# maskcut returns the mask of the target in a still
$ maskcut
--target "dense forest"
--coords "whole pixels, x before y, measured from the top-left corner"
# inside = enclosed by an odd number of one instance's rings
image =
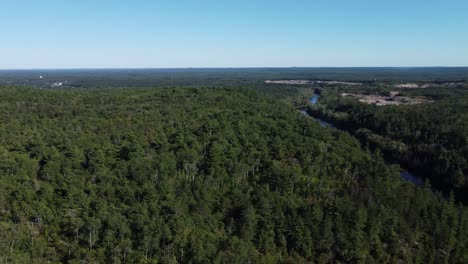
[[[451,195],[446,199],[432,192],[429,185],[420,188],[401,179],[395,166],[387,166],[380,151],[363,148],[356,138],[345,132],[323,128],[287,104],[252,89],[242,88],[193,88],[78,90],[48,90],[3,86],[0,92],[0,263],[272,263],[468,263],[468,210]],[[436,140],[451,140],[458,132],[441,129],[434,136]],[[414,120],[424,125],[424,112],[416,112]],[[390,123],[389,134],[401,130]],[[454,149],[458,149],[465,142],[453,142]],[[432,136],[421,130],[421,139]]]
[[[433,186],[447,194],[454,191],[458,200],[468,204],[468,87],[463,87],[443,89],[407,89],[399,92],[403,96],[425,96],[434,100],[433,103],[414,105],[380,106],[363,103],[351,98],[345,98],[339,95],[343,89],[336,91],[322,89],[326,95],[321,98],[320,104],[310,109],[310,113],[330,121],[337,126],[350,132],[367,144],[380,149],[388,159],[400,163],[405,167],[430,180]],[[378,89],[374,88],[364,90],[360,88],[361,92],[368,93],[387,93],[389,89]]]
[[[416,81],[468,80],[468,67],[444,67],[400,68],[396,67],[328,68],[288,67],[290,68],[191,68],[169,69],[66,69],[58,70],[54,69],[44,70],[0,70],[0,85],[14,85],[31,86],[45,88],[75,89],[116,88],[133,88],[171,86],[178,87],[187,87],[210,86],[217,87],[224,86],[233,87],[246,86],[258,88],[268,79],[312,79],[358,81],[373,84],[377,82]],[[61,86],[53,86],[54,83],[61,83]],[[280,96],[285,96],[280,92]]]

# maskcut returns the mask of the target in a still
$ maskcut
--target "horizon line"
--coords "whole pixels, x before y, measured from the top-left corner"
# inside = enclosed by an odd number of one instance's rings
[[[27,70],[25,71],[34,70],[153,70],[187,69],[292,69],[296,68],[301,69],[343,69],[350,68],[348,69],[359,68],[396,68],[394,69],[403,68],[468,68],[468,65],[464,66],[249,66],[231,67],[227,66],[223,67],[74,67],[52,68],[0,68],[0,71],[14,71]]]

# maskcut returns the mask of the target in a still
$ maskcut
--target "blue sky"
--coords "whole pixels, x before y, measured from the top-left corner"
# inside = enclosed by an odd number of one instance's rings
[[[413,0],[376,0],[280,1],[246,0],[226,1],[182,0],[178,1],[138,0],[117,1],[103,0],[56,1],[48,0],[0,0],[0,69],[33,68],[160,68],[183,67],[274,67],[305,66],[315,67],[384,66],[468,66],[468,0],[425,1]]]

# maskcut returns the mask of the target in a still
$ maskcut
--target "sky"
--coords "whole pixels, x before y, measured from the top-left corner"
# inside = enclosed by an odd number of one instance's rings
[[[110,68],[166,68],[211,67],[338,67],[388,66],[399,67],[424,66],[468,66],[468,0],[390,0],[386,1],[374,0],[290,0],[286,1],[242,0],[223,1],[201,0],[129,0],[125,1],[109,0],[28,0],[0,0],[0,69]]]

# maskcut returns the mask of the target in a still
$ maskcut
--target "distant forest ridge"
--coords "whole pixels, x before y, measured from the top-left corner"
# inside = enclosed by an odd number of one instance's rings
[[[230,85],[248,85],[257,84],[266,80],[293,79],[320,80],[353,81],[384,81],[388,82],[399,81],[419,81],[423,82],[436,81],[453,81],[466,82],[468,78],[468,67],[375,67],[329,68],[313,68],[291,67],[289,68],[183,68],[151,69],[42,69],[20,70],[0,70],[0,84],[45,87],[61,87],[68,88],[81,87],[85,88],[106,87],[120,87],[125,86],[130,87],[171,86]]]

